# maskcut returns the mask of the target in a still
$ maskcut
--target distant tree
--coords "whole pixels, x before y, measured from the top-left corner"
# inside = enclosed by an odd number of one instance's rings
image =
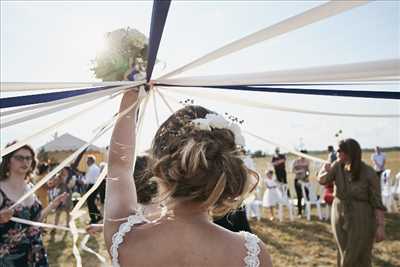
[[[37,155],[37,159],[41,162],[47,162],[49,159],[49,155],[47,151],[44,151],[46,150],[42,147],[39,151]]]
[[[124,80],[126,75],[131,69],[133,65],[137,71],[144,71],[147,65],[146,59],[148,46],[148,39],[144,34],[137,30],[128,27],[115,30],[106,34],[106,49],[97,55],[95,59],[92,62],[93,66],[91,69],[94,73],[96,78],[100,79],[103,81],[119,81]]]
[[[253,152],[251,156],[253,158],[261,158],[266,156],[266,155],[263,151],[259,150],[257,150]]]

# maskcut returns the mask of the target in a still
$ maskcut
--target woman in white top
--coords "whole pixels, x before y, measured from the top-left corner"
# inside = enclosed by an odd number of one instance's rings
[[[273,176],[273,172],[274,171],[271,170],[267,171],[265,180],[264,180],[266,188],[263,198],[263,207],[268,208],[269,208],[270,212],[270,220],[274,220],[274,208],[280,201],[282,197],[279,188],[279,184]]]
[[[151,171],[158,181],[160,196],[169,207],[167,215],[156,221],[150,222],[138,212],[136,189],[132,177],[136,130],[136,107],[124,116],[115,126],[110,144],[108,176],[106,190],[104,233],[106,244],[110,252],[114,266],[266,266],[272,265],[263,243],[254,235],[244,233],[239,234],[228,231],[212,223],[209,215],[223,214],[239,204],[247,190],[255,185],[237,152],[234,131],[225,128],[232,125],[222,120],[212,127],[207,119],[198,120],[213,112],[198,106],[187,106],[172,115],[160,128],[155,135],[150,153],[153,160]],[[138,100],[138,93],[132,90],[124,94],[120,107],[121,112]],[[128,221],[123,223],[114,219],[127,217]]]

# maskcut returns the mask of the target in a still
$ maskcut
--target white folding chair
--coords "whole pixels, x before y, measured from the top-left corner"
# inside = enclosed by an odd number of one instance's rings
[[[400,206],[400,172],[398,172],[395,177],[395,182],[393,187],[392,185],[392,192],[393,198],[397,197],[398,203]],[[394,199],[394,206],[397,208],[396,203],[396,199]]]
[[[261,201],[256,199],[256,197],[255,193],[253,193],[247,198],[246,198],[244,202],[246,207],[246,214],[248,219],[250,219],[254,217],[256,217],[259,222],[261,219],[261,207],[262,203]]]
[[[305,205],[306,209],[305,209],[307,220],[311,220],[311,205],[316,205],[317,209],[317,213],[319,220],[322,220],[322,216],[320,199],[317,197],[316,190],[316,186],[313,186],[310,182],[304,183],[306,182],[300,182],[302,190],[303,198]],[[307,198],[306,192],[306,188],[307,188],[309,193]]]
[[[289,217],[290,221],[293,221],[293,209],[292,204],[288,196],[289,189],[287,184],[285,184],[281,183],[279,187],[279,188],[281,192],[281,199],[278,205],[278,216],[280,221],[282,222],[283,220],[283,208],[285,205],[288,209]]]
[[[380,179],[381,183],[381,192],[383,205],[387,208],[388,212],[392,212],[393,207],[393,211],[397,212],[397,209],[396,204],[394,200],[394,195],[391,184],[390,177],[391,171],[390,169],[386,169],[381,175]]]
[[[393,186],[392,187],[392,191],[395,195],[399,195],[400,198],[400,172],[398,172],[395,177],[395,181]]]

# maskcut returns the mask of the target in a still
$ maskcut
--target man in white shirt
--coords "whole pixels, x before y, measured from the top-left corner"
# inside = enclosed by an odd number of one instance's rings
[[[379,178],[381,177],[381,175],[385,169],[385,156],[381,151],[380,147],[377,146],[375,149],[375,153],[371,156],[371,159],[374,165],[374,168]]]
[[[88,167],[85,176],[85,181],[87,185],[87,192],[96,182],[96,181],[100,174],[100,169],[97,165],[96,163],[96,159],[94,155],[89,155],[86,162]],[[98,194],[98,191],[96,190],[88,197],[87,202],[89,212],[90,220],[90,224],[93,224],[98,222],[102,219],[101,214],[95,202],[96,198]]]

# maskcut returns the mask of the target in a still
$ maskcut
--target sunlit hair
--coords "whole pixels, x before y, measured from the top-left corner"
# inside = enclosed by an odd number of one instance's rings
[[[362,160],[361,161],[362,155],[361,148],[359,144],[356,140],[349,138],[350,139],[346,139],[339,142],[339,150],[348,156],[350,161],[352,178],[353,180],[357,180],[360,178],[360,174],[361,170]]]
[[[15,153],[19,151],[24,149],[30,151],[32,158],[31,166],[30,170],[26,173],[26,175],[25,179],[29,179],[34,171],[37,163],[36,156],[35,152],[32,147],[28,145],[25,145],[2,157],[2,160],[0,164],[0,181],[5,180],[9,177],[10,173],[10,163],[11,159]],[[16,143],[16,141],[15,140],[14,142],[7,144],[6,148]]]
[[[152,173],[167,187],[171,197],[194,202],[202,203],[212,215],[222,215],[235,208],[241,203],[242,197],[246,190],[248,172],[240,156],[240,150],[235,143],[234,133],[227,129],[200,130],[192,125],[191,121],[198,118],[205,118],[206,114],[215,113],[200,106],[186,106],[176,112],[165,121],[158,130],[153,141],[151,152],[154,162],[152,166]]]

